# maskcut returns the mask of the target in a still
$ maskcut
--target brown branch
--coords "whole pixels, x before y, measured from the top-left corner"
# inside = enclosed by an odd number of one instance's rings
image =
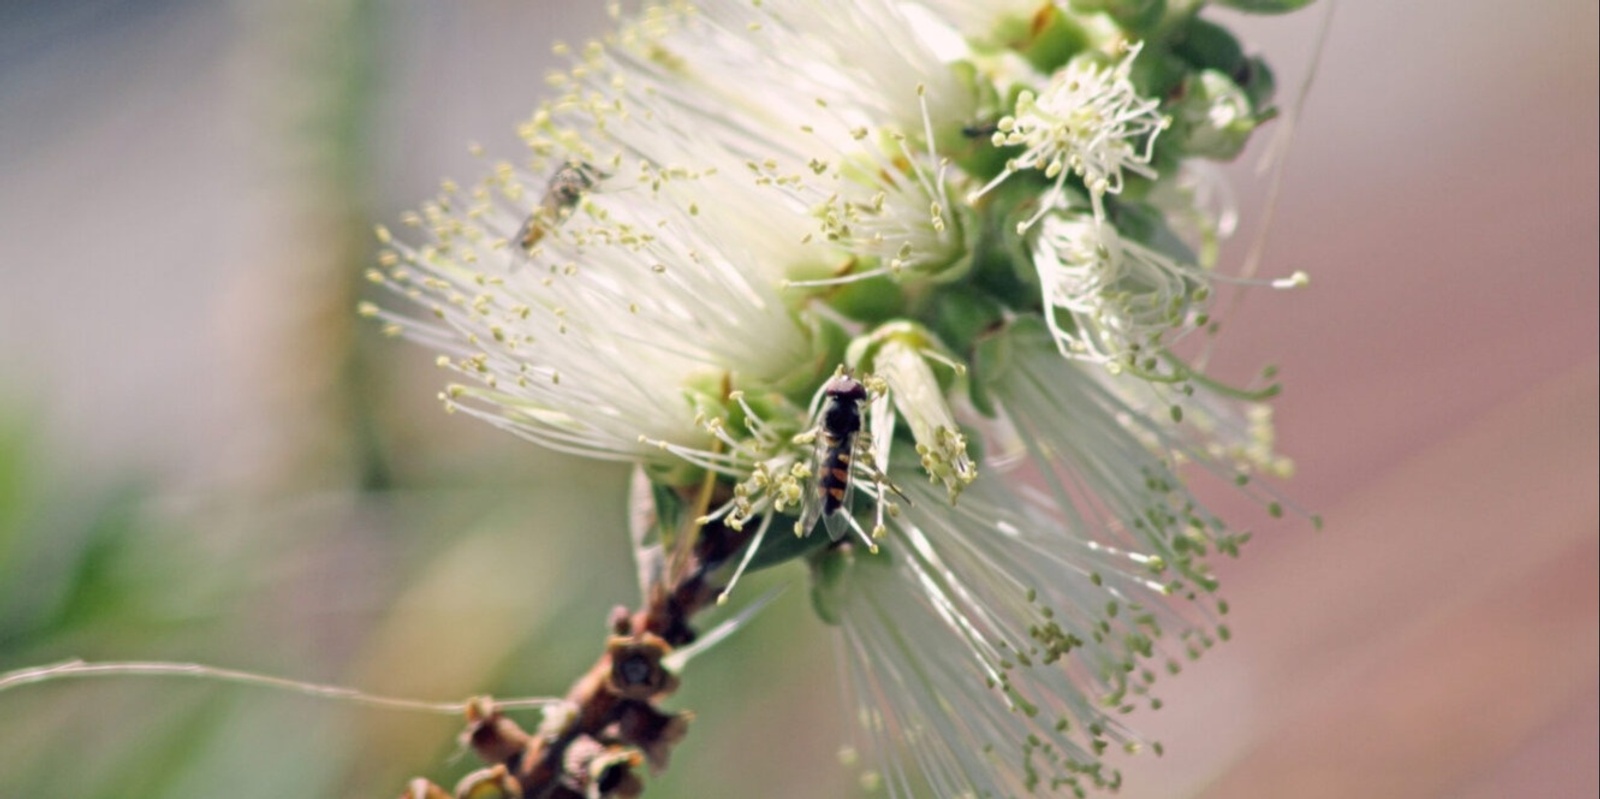
[[[531,734],[500,713],[487,698],[469,704],[463,740],[488,766],[466,776],[452,794],[423,779],[412,780],[402,799],[584,799],[633,799],[644,791],[637,767],[647,764],[654,773],[666,768],[672,750],[685,736],[693,713],[664,711],[657,704],[678,688],[678,679],[662,662],[674,649],[694,642],[696,634],[688,622],[694,614],[716,603],[721,587],[712,578],[749,541],[749,534],[713,522],[703,526],[679,575],[652,586],[642,606],[634,612],[619,606],[612,612],[606,649],[593,666],[572,685],[563,704],[547,709],[539,730]]]

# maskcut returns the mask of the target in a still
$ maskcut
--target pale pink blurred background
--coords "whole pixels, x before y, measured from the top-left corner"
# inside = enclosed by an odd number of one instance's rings
[[[1275,405],[1282,448],[1300,467],[1287,492],[1327,520],[1321,533],[1298,521],[1265,525],[1240,562],[1223,564],[1235,640],[1165,685],[1166,709],[1135,721],[1166,745],[1167,756],[1128,761],[1125,797],[1588,797],[1600,792],[1600,490],[1600,268],[1600,112],[1595,3],[1570,1],[1415,3],[1342,2],[1289,158],[1263,269],[1310,271],[1313,285],[1295,294],[1252,294],[1229,319],[1215,364],[1235,376],[1277,363],[1287,390]],[[306,207],[306,175],[320,153],[283,146],[278,136],[314,98],[292,56],[338,4],[125,4],[85,2],[57,28],[0,35],[0,375],[7,402],[31,406],[62,470],[148,469],[170,493],[256,490],[277,483],[324,413],[317,355],[293,343],[327,308],[318,306],[319,209]],[[396,3],[384,44],[398,87],[378,108],[379,218],[416,203],[441,176],[474,177],[465,142],[511,152],[511,126],[534,105],[552,36],[580,38],[601,22],[588,3],[458,1]],[[790,730],[751,730],[727,722],[696,753],[794,786],[772,795],[821,796],[805,776],[826,767],[835,729],[789,745]],[[395,401],[437,458],[542,458],[439,415],[424,381]],[[1278,59],[1287,95],[1303,72],[1321,11],[1300,19],[1249,21],[1246,38]],[[788,674],[808,696],[835,689],[823,650]],[[1244,208],[1259,209],[1265,186],[1240,167]],[[573,468],[554,459],[528,468],[547,479]],[[812,723],[832,712],[821,703],[793,720]],[[426,355],[396,346],[395,356],[422,365]],[[827,645],[815,628],[807,652]],[[442,638],[458,621],[435,620]]]

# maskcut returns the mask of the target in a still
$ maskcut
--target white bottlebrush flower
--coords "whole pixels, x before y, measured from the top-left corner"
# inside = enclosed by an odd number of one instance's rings
[[[908,20],[899,3],[877,0],[830,4],[824,9],[810,3],[709,0],[697,3],[677,2],[647,9],[645,21],[618,38],[635,57],[648,60],[661,78],[671,78],[671,99],[706,115],[708,123],[754,132],[760,143],[782,137],[798,144],[819,135],[844,146],[858,127],[893,126],[903,130],[920,130],[924,111],[917,87],[924,87],[929,113],[936,119],[962,119],[973,103],[948,66]],[[817,124],[830,121],[844,123],[836,127]]]
[[[1044,216],[1033,237],[1033,264],[1037,272],[1045,308],[1044,318],[1061,352],[1067,356],[1150,373],[1155,373],[1160,365],[1156,360],[1174,336],[1204,324],[1203,310],[1211,294],[1210,273],[1197,265],[1184,263],[1119,235],[1115,227],[1088,214],[1057,212]]]
[[[1021,170],[1040,169],[1054,186],[1031,217],[1018,225],[1023,231],[1065,200],[1064,187],[1068,175],[1078,175],[1087,189],[1097,218],[1104,219],[1103,195],[1121,193],[1125,171],[1153,178],[1156,172],[1149,166],[1156,136],[1168,123],[1157,100],[1140,97],[1130,80],[1132,64],[1143,44],[1129,45],[1119,61],[1105,66],[1093,54],[1081,56],[1055,75],[1037,92],[1025,91],[1019,95],[1014,112],[1000,119],[993,141],[998,146],[1021,146],[1025,152],[1009,161],[1004,171],[976,194],[981,195]]]
[[[1223,522],[1205,513],[1178,474],[1178,466],[1190,463],[1228,484],[1270,462],[1271,458],[1237,457],[1246,449],[1243,442],[1260,437],[1240,420],[1246,418],[1204,386],[1174,387],[1169,393],[1133,376],[1114,374],[1059,358],[1043,325],[1022,321],[1005,334],[1001,354],[984,367],[985,380],[1016,440],[1011,446],[1023,452],[1044,479],[1054,501],[1080,535],[1111,536],[1104,544],[1137,539],[1136,548],[1156,556],[1179,577],[1189,582],[1208,582],[1201,556],[1214,538],[1225,538]]]
[[[1278,515],[1280,500],[1249,477],[1288,471],[1273,450],[1269,420],[1171,355],[1173,340],[1206,324],[1218,242],[1233,226],[1231,202],[1192,162],[1240,144],[1263,119],[1268,86],[1245,80],[1215,115],[1188,115],[1166,135],[1178,87],[1205,71],[1234,75],[1228,38],[1180,14],[1153,28],[1122,6],[1099,14],[1052,2],[676,0],[649,4],[550,81],[560,92],[520,129],[532,155],[525,165],[501,164],[473,191],[453,188],[406,221],[416,232],[390,237],[374,279],[422,307],[422,320],[367,304],[362,310],[441,350],[440,363],[464,378],[444,392],[446,403],[556,450],[649,464],[662,524],[751,532],[733,574],[800,557],[812,565],[820,611],[840,628],[866,731],[894,796],[997,797],[1118,785],[1105,750],[1140,745],[1118,720],[1149,697],[1154,678],[1226,636],[1205,556],[1233,552],[1244,539],[1198,505],[1179,474],[1206,473],[1240,486]],[[1161,98],[1135,90],[1133,29],[1153,38],[1139,79]],[[1157,136],[1175,169],[1160,175],[1152,165]],[[1123,194],[1129,173],[1149,179]]]
[[[413,246],[383,234],[391,248],[375,278],[422,304],[437,320],[429,324],[370,307],[366,309],[447,353],[441,361],[469,379],[447,390],[446,402],[554,449],[611,458],[655,458],[661,449],[728,473],[748,471],[753,461],[734,447],[719,451],[705,417],[728,405],[722,383],[773,385],[800,370],[829,369],[813,357],[807,323],[794,310],[806,295],[792,284],[947,266],[968,252],[946,188],[946,168],[933,157],[931,119],[964,120],[971,99],[890,2],[855,3],[821,15],[788,5],[712,2],[652,7],[604,44],[585,48],[576,67],[552,80],[565,91],[535,114],[522,131],[535,155],[531,172],[504,165],[471,193],[450,192],[409,220],[428,240]],[[564,203],[550,201],[549,175],[576,168],[586,177]]]
[[[927,9],[933,18],[962,34],[984,43],[997,32],[1002,23],[1013,23],[1019,26],[1026,26],[1035,15],[1044,13],[1051,0],[987,0],[983,2],[972,2],[968,0],[918,0],[918,5]]]
[[[790,242],[814,242],[817,247],[795,249],[811,257],[789,271],[795,285],[909,271],[927,273],[955,264],[967,253],[963,226],[947,186],[947,168],[933,152],[931,120],[960,121],[972,114],[972,92],[958,82],[953,71],[918,33],[897,4],[877,0],[839,5],[824,13],[803,4],[722,1],[651,9],[644,22],[619,37],[619,47],[607,52],[614,69],[590,69],[584,85],[593,92],[623,92],[630,102],[677,115],[695,145],[723,148],[759,184],[776,192],[764,205],[798,211],[813,222]],[[637,126],[656,127],[655,117],[634,118]],[[630,138],[648,143],[651,134],[640,130]],[[593,113],[617,116],[598,106]]]
[[[1003,484],[1020,476],[989,471],[968,489],[958,510],[923,508],[942,499],[932,485],[909,488],[913,502],[891,526],[888,540],[876,557],[859,551],[833,554],[819,564],[819,604],[837,616],[859,723],[893,797],[1012,797],[1071,788],[1116,787],[1121,777],[1101,759],[1108,749],[1136,748],[1139,742],[1119,721],[1135,704],[1160,705],[1148,692],[1156,674],[1181,667],[1183,646],[1206,647],[1209,634],[1172,609],[1150,557],[1065,533],[1062,516],[1045,493]],[[1177,647],[1175,659],[1162,647]]]
[[[654,459],[661,443],[682,453],[706,450],[710,439],[700,415],[718,400],[727,376],[778,377],[810,358],[806,335],[783,301],[760,240],[702,222],[702,214],[751,189],[717,175],[675,178],[655,173],[652,188],[641,175],[631,190],[611,190],[628,178],[615,174],[585,201],[586,207],[544,238],[533,254],[506,243],[522,221],[494,197],[501,185],[494,176],[473,196],[445,196],[416,219],[429,242],[414,247],[382,234],[393,249],[374,278],[424,306],[435,319],[430,323],[371,308],[403,331],[442,350],[440,362],[466,379],[445,391],[446,406],[476,415],[552,449],[605,458]]]
[[[831,16],[717,2],[652,8],[603,47],[587,48],[578,66],[555,81],[567,91],[539,111],[523,131],[536,156],[531,174],[503,165],[471,194],[450,192],[409,220],[428,240],[413,246],[382,233],[389,250],[375,278],[423,305],[436,318],[431,324],[367,306],[363,309],[447,353],[441,361],[469,379],[445,392],[449,408],[468,411],[554,449],[611,458],[653,458],[663,448],[703,465],[745,470],[752,464],[737,451],[715,453],[704,415],[727,380],[770,384],[816,363],[788,280],[825,274],[848,257],[881,257],[896,268],[954,259],[961,250],[939,166],[926,157],[929,111],[959,116],[963,95],[942,65],[907,31],[892,3],[856,3]],[[599,175],[560,219],[549,219],[545,181],[563,164],[578,164]],[[832,241],[810,248],[801,245],[827,212]],[[912,131],[923,143],[909,146],[901,129]],[[889,171],[877,163],[915,164]]]
[[[1086,214],[1058,211],[1046,214],[1032,237],[1032,257],[1045,307],[1044,320],[1063,355],[1149,376],[1171,377],[1172,365],[1164,362],[1170,344],[1185,334],[1204,327],[1209,320],[1206,311],[1216,282],[1287,289],[1305,286],[1308,277],[1300,271],[1281,279],[1262,280],[1225,276],[1120,235],[1114,225]],[[1200,231],[1202,245],[1215,240],[1217,225],[1201,217],[1205,212],[1196,205],[1191,229]]]
[[[894,796],[1018,796],[1047,791],[1115,787],[1122,778],[1102,757],[1109,749],[1137,749],[1143,745],[1119,720],[1138,706],[1161,707],[1151,690],[1158,673],[1174,672],[1229,633],[1212,619],[1225,610],[1202,558],[1213,551],[1233,552],[1241,539],[1199,508],[1174,472],[1180,462],[1197,462],[1227,478],[1249,473],[1243,464],[1213,459],[1198,437],[1129,405],[1103,372],[1059,359],[1042,329],[1025,325],[1005,335],[1004,353],[984,380],[1013,430],[1007,437],[1021,452],[1007,468],[996,457],[955,508],[943,504],[932,485],[909,486],[912,502],[894,522],[882,554],[840,552],[817,563],[819,608],[841,627],[849,676],[857,693],[858,719],[884,767],[881,776]]]
[[[1182,464],[1194,461],[1218,478],[1230,479],[1276,515],[1282,510],[1284,499],[1275,490],[1251,481],[1252,474],[1287,479],[1294,471],[1293,461],[1277,451],[1271,407],[1262,402],[1278,393],[1275,383],[1249,389],[1222,385],[1192,373],[1178,383],[1132,379],[1105,371],[1096,373],[1119,418],[1145,420],[1141,425],[1130,427],[1151,450],[1171,452],[1174,463]]]

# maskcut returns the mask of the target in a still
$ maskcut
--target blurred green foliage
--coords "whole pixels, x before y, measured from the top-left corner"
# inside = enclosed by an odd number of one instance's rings
[[[184,505],[125,484],[92,487],[39,476],[40,455],[12,418],[4,424],[3,556],[0,560],[0,671],[59,661],[153,659],[206,663],[425,699],[450,700],[484,692],[504,696],[561,694],[601,651],[608,608],[637,601],[620,500],[621,469],[577,462],[528,483],[483,472],[479,488],[280,498],[267,502],[222,497]],[[456,757],[457,719],[366,708],[262,689],[186,679],[128,677],[46,683],[0,693],[0,796],[147,797],[397,796],[408,776],[424,775],[448,785],[471,767],[471,757]],[[746,792],[788,771],[791,785],[810,784],[798,774],[836,747],[840,713],[830,656],[798,590],[792,590],[746,630],[691,664],[677,705],[699,714],[672,770],[651,783],[650,796],[776,795]],[[753,575],[736,599],[749,601],[797,572]],[[842,768],[828,782],[851,778]]]

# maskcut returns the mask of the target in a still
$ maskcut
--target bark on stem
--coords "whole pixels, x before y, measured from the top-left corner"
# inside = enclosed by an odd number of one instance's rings
[[[683,569],[651,587],[642,606],[633,612],[619,605],[610,616],[610,638],[596,663],[573,684],[562,705],[547,708],[540,728],[531,734],[498,712],[487,697],[469,704],[464,740],[487,766],[466,776],[451,794],[422,778],[412,781],[402,799],[630,799],[644,792],[637,768],[647,763],[653,773],[666,768],[674,746],[685,737],[692,712],[662,710],[657,704],[678,688],[678,678],[665,667],[662,660],[676,648],[691,644],[697,635],[688,623],[694,614],[715,603],[723,585],[716,577],[749,540],[750,534],[712,521],[701,528]]]

